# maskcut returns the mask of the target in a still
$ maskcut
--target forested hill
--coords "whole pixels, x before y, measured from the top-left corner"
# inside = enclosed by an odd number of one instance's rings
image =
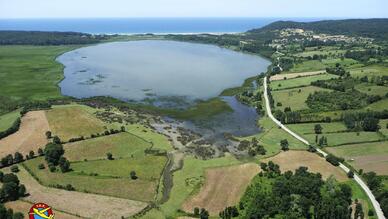
[[[291,28],[298,28],[315,31],[320,33],[335,34],[341,34],[359,36],[370,37],[378,39],[388,39],[388,19],[348,19],[346,20],[328,20],[312,22],[304,22],[284,21],[280,21],[272,23],[262,28],[250,30],[249,33],[257,33],[280,29]]]
[[[0,45],[59,45],[80,44],[84,44],[97,43],[106,38],[105,36],[88,34],[75,32],[53,32],[31,31],[0,31]]]

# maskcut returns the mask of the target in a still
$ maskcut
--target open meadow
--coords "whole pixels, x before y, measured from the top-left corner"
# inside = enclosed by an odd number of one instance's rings
[[[79,47],[74,45],[68,46],[0,46],[0,55],[1,59],[0,72],[0,80],[4,82],[0,84],[0,95],[17,99],[44,100],[51,98],[62,98],[59,87],[57,85],[58,82],[63,79],[63,66],[59,63],[55,61],[56,57],[63,53]]]
[[[63,141],[67,141],[72,138],[82,137],[80,136],[88,137],[92,134],[102,133],[107,129],[106,125],[101,121],[92,115],[95,109],[86,106],[78,105],[65,105],[63,106],[59,106],[52,109],[46,111],[46,114],[49,124],[53,136],[57,136]]]

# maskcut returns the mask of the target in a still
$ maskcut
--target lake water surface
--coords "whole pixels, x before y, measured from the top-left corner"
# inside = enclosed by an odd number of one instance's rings
[[[262,57],[236,52],[211,45],[198,44],[170,41],[150,41],[116,42],[81,48],[64,54],[58,57],[58,61],[64,64],[65,79],[60,83],[61,91],[65,95],[81,98],[96,96],[109,96],[128,101],[144,102],[163,107],[183,107],[191,105],[198,99],[206,99],[218,96],[224,89],[241,85],[245,79],[257,75],[266,70],[270,62]],[[229,133],[238,136],[252,135],[259,132],[256,122],[258,116],[254,108],[241,104],[233,97],[221,97],[234,111],[228,112],[198,122],[183,121],[180,126],[200,134],[215,145],[223,145],[228,144],[228,139],[225,139],[224,134]]]
[[[65,67],[65,79],[60,83],[61,91],[65,95],[81,98],[96,96],[109,96],[128,101],[157,101],[168,102],[179,97],[183,102],[198,99],[206,99],[217,96],[225,89],[241,85],[245,79],[265,71],[270,62],[260,57],[236,52],[215,46],[171,41],[150,41],[116,42],[81,48],[61,55],[58,59]]]

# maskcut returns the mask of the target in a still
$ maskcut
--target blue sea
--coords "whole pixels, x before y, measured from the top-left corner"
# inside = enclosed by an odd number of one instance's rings
[[[262,27],[272,22],[280,20],[307,21],[311,21],[322,20],[318,18],[101,18],[93,19],[86,19],[0,19],[0,30],[16,30],[39,31],[66,31],[81,32],[95,34],[127,34],[150,33],[160,34],[169,33],[235,33],[244,32],[251,29]]]

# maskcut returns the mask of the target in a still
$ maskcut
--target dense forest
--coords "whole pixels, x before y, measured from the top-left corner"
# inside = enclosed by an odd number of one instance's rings
[[[97,43],[107,38],[106,36],[102,35],[94,35],[82,33],[72,32],[52,32],[30,31],[0,31],[0,45],[58,45],[81,44],[88,44]]]
[[[272,23],[262,28],[258,29],[254,29],[248,32],[255,33],[259,33],[273,30],[277,30],[287,28],[299,28],[307,30],[315,31],[321,33],[347,35],[370,37],[378,39],[388,38],[388,19],[348,19],[346,20],[330,20],[311,22],[280,21]]]
[[[237,208],[240,218],[325,218],[348,219],[353,215],[356,217],[363,213],[360,208],[352,213],[351,203],[352,191],[348,185],[337,183],[332,177],[325,182],[319,173],[310,173],[306,167],[300,167],[294,173],[290,171],[281,174],[278,164],[270,163],[262,163],[261,166],[264,172],[255,177],[252,184],[247,189]],[[226,213],[221,212],[220,217]],[[232,217],[237,215],[235,213]]]

